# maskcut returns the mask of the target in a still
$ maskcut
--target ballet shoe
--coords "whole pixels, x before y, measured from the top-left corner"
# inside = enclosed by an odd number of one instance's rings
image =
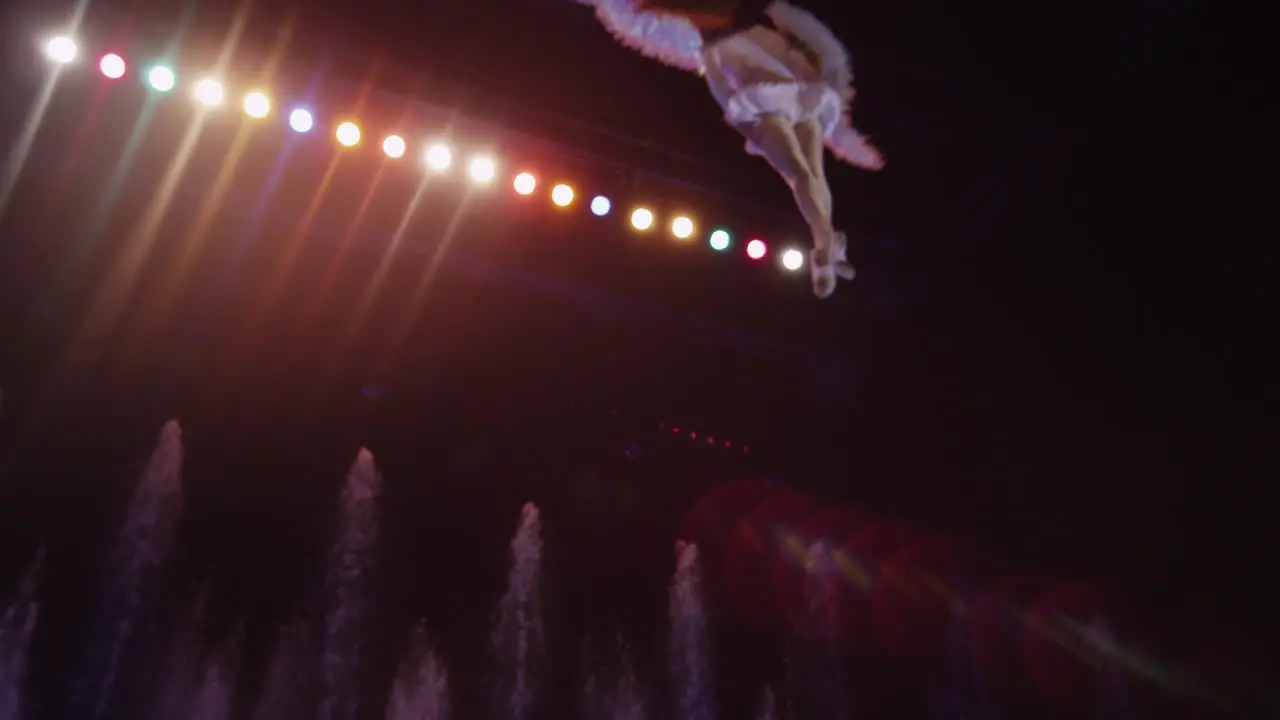
[[[852,281],[856,276],[856,270],[847,258],[848,239],[845,233],[838,231],[833,235],[830,254],[835,276],[843,280]]]
[[[830,297],[836,289],[837,279],[834,266],[831,262],[827,252],[823,250],[815,249],[810,251],[810,264],[812,285],[814,294],[818,299],[825,299]]]

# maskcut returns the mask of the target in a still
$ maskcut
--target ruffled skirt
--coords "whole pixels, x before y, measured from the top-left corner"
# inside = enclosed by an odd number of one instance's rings
[[[734,126],[750,125],[766,114],[780,115],[795,124],[817,118],[828,141],[841,129],[845,105],[838,89],[822,81],[805,55],[795,49],[777,31],[758,26],[713,43],[703,50],[706,79],[714,97],[723,109],[727,123]],[[747,142],[747,152],[756,155],[763,154],[752,142]]]

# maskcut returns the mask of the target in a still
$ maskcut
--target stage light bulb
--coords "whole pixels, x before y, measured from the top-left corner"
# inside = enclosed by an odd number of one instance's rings
[[[122,57],[114,53],[110,53],[103,56],[100,61],[99,66],[100,72],[106,77],[110,79],[120,79],[125,75],[126,69],[126,64]]]
[[[787,250],[783,253],[781,262],[784,268],[790,271],[799,271],[804,265],[804,254],[799,250],[793,248]]]
[[[148,82],[153,89],[162,92],[169,92],[176,86],[176,77],[174,73],[170,68],[163,66],[158,66],[151,69],[147,77]]]
[[[50,38],[44,45],[44,51],[47,57],[58,64],[68,64],[74,62],[78,56],[79,49],[75,41],[68,36],[61,35]]]
[[[448,147],[442,144],[433,144],[424,152],[424,160],[427,166],[431,169],[438,172],[442,172],[448,169],[452,163],[452,152]]]
[[[314,127],[314,120],[311,113],[307,110],[302,108],[296,108],[290,113],[289,120],[289,125],[295,132],[304,133],[308,132]]]
[[[653,213],[647,209],[643,208],[639,208],[632,213],[631,222],[634,228],[638,230],[648,230],[653,226],[654,220]]]
[[[406,143],[404,139],[397,135],[391,135],[385,139],[382,147],[384,152],[388,157],[395,158],[399,158],[403,157],[406,151]]]
[[[709,240],[710,247],[717,251],[724,251],[728,249],[731,243],[731,237],[727,231],[718,229],[711,233]]]
[[[561,184],[554,187],[552,193],[552,199],[555,204],[561,207],[566,207],[573,203],[574,197],[574,192],[572,188],[565,184]]]
[[[762,241],[758,239],[752,239],[747,246],[747,254],[751,259],[756,260],[763,259],[767,253],[767,245]]]
[[[611,202],[607,197],[601,196],[596,196],[592,201],[590,208],[592,213],[598,216],[602,217],[608,214],[611,210]]]
[[[224,97],[224,90],[222,84],[217,80],[210,78],[203,78],[195,85],[194,95],[198,102],[208,107],[218,106],[222,104]]]
[[[243,108],[250,117],[261,119],[266,117],[270,112],[270,102],[266,95],[260,92],[252,92],[245,97]]]
[[[344,122],[338,126],[336,133],[336,137],[340,144],[346,147],[352,147],[358,144],[360,140],[361,134],[359,127],[355,124],[351,122]]]
[[[517,175],[514,181],[514,188],[516,192],[522,195],[530,195],[535,191],[537,183],[536,178],[528,172]]]
[[[692,236],[694,232],[694,224],[692,220],[686,217],[677,217],[672,224],[672,232],[677,238],[686,239]]]
[[[492,181],[496,174],[496,168],[493,160],[487,157],[479,157],[472,160],[469,170],[469,175],[474,182],[481,183],[487,183]]]

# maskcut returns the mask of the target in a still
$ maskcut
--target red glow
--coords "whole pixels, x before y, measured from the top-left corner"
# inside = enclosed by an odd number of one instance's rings
[[[754,260],[760,260],[764,258],[767,253],[767,246],[762,240],[754,239],[749,242],[746,250],[749,257]]]

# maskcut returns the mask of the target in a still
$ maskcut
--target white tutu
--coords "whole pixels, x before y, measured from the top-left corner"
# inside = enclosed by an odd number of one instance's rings
[[[736,126],[753,124],[761,115],[777,114],[796,124],[816,118],[822,127],[824,138],[831,138],[841,124],[844,105],[839,90],[820,77],[807,58],[788,43],[778,32],[760,25],[711,44],[703,49],[705,76],[713,95],[724,111],[726,123]],[[757,155],[762,154],[759,148],[748,141],[747,152]]]

